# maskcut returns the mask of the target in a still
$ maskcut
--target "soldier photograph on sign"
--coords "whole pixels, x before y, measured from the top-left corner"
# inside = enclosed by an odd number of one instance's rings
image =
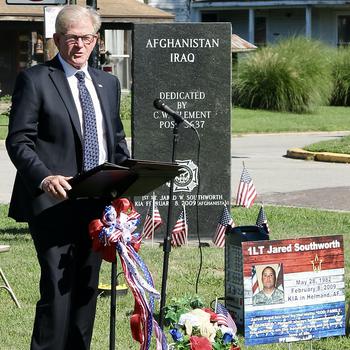
[[[283,278],[283,273],[282,264],[275,264],[271,265],[262,265],[254,267],[255,272],[256,276],[260,270],[261,272],[260,277],[255,278],[252,276],[253,305],[266,305],[284,303]]]

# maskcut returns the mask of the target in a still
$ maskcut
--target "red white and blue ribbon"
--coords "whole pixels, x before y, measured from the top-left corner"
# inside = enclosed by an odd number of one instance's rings
[[[112,261],[110,248],[113,247],[114,251],[118,252],[125,278],[128,285],[133,294],[135,302],[133,315],[130,320],[132,335],[134,339],[140,343],[140,350],[149,350],[153,333],[156,339],[156,350],[164,350],[168,349],[166,338],[164,333],[160,328],[153,316],[155,300],[160,298],[160,294],[154,287],[154,282],[151,274],[148,268],[140,256],[137,252],[140,246],[141,240],[141,235],[135,231],[140,221],[140,216],[135,210],[130,202],[126,199],[120,199],[113,202],[112,205],[106,206],[101,220],[95,220],[90,223],[90,234],[93,240],[93,246],[95,250],[102,252],[107,261]],[[124,201],[121,205],[120,201]]]

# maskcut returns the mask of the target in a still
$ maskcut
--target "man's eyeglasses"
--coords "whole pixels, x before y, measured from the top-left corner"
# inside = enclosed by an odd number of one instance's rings
[[[81,39],[84,45],[90,45],[94,40],[97,36],[97,35],[92,34],[88,34],[80,36],[72,34],[63,34],[64,37],[67,44],[73,45],[74,44],[78,44],[79,40],[80,39]]]

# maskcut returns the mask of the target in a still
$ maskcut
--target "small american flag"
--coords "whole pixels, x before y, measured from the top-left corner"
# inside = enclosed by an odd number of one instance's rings
[[[172,231],[172,245],[176,247],[186,244],[188,235],[188,227],[185,208],[184,206],[183,209]]]
[[[251,177],[250,176],[247,170],[244,165],[242,172],[238,189],[236,201],[236,205],[246,207],[248,208],[252,206],[257,195],[257,193]]]
[[[217,228],[215,232],[212,240],[215,245],[221,248],[225,247],[225,232],[228,226],[234,227],[234,222],[226,206],[224,206],[222,214],[218,223]]]
[[[145,220],[144,224],[142,237],[148,239],[152,238],[154,234],[154,231],[161,226],[163,222],[158,209],[154,202],[150,207]]]
[[[269,228],[267,220],[267,217],[263,206],[260,207],[262,208],[260,208],[256,223],[256,226],[263,228],[268,235],[270,233]]]
[[[216,313],[218,317],[218,322],[217,322],[219,326],[222,325],[230,328],[235,331],[237,331],[237,328],[235,323],[227,309],[220,303],[217,303],[216,312]]]
[[[276,287],[281,290],[283,291],[284,290],[283,277],[284,276],[283,271],[283,264],[278,264],[278,265],[276,273],[277,277],[276,282]]]

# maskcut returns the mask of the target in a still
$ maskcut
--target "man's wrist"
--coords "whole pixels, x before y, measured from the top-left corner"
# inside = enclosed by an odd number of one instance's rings
[[[48,175],[50,176],[45,177],[41,182],[39,186],[40,190],[44,191],[45,182],[49,179],[49,177],[53,176],[52,175]]]

